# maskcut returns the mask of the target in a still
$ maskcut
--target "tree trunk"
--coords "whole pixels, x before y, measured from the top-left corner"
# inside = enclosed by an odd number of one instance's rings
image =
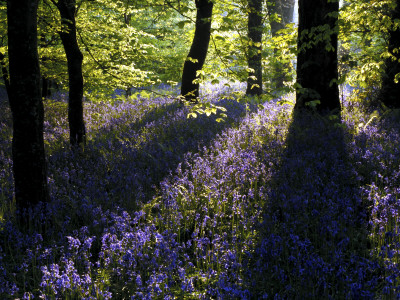
[[[194,101],[199,97],[199,83],[193,83],[197,76],[197,71],[201,70],[205,61],[209,44],[211,32],[211,22],[213,3],[211,0],[195,0],[197,12],[196,16],[195,33],[190,50],[184,65],[182,77],[181,95],[185,97],[187,100]]]
[[[296,109],[307,107],[318,102],[310,102],[319,100],[321,104],[317,104],[316,109],[321,113],[337,109],[340,109],[340,104],[338,86],[337,82],[338,76],[338,62],[337,57],[338,39],[337,18],[338,20],[339,1],[325,0],[317,0],[313,1],[305,0],[299,0],[298,56],[297,57],[297,81],[298,85],[296,93]]]
[[[68,67],[69,85],[69,97],[68,116],[70,131],[70,144],[73,146],[77,146],[86,142],[85,135],[86,137],[85,125],[83,115],[83,79],[82,68],[83,56],[81,52],[77,41],[75,13],[76,11],[75,0],[60,0],[57,4],[61,17],[61,21],[62,29],[59,33],[66,53]]]
[[[9,62],[10,88],[9,99],[13,121],[13,138],[12,142],[13,170],[16,203],[20,212],[33,207],[40,202],[45,202],[49,200],[43,132],[44,112],[40,88],[40,72],[37,48],[37,14],[38,0],[7,0]]]
[[[262,55],[261,51],[262,47],[262,0],[248,0],[248,6],[249,10],[248,19],[248,37],[249,41],[248,52],[248,67],[254,70],[248,74],[247,84],[246,95],[262,95]]]
[[[399,98],[400,92],[400,82],[395,83],[395,76],[400,73],[400,28],[397,27],[396,29],[389,31],[389,39],[388,50],[392,57],[385,60],[385,66],[384,73],[382,76],[382,84],[379,96],[380,100],[388,107],[393,108],[400,108],[400,102]],[[400,0],[396,0],[396,7],[393,11],[391,16],[392,20],[400,19]]]
[[[295,2],[295,0],[276,0],[271,2],[267,1],[268,14],[270,19],[271,33],[272,37],[276,37],[279,30],[284,29],[287,24],[293,22],[293,17]],[[280,60],[279,54],[274,48],[274,54],[272,70],[272,76],[271,80],[274,88],[279,89],[284,88],[284,81],[292,80],[287,75],[289,67],[289,64],[283,64]],[[279,16],[281,20],[279,22],[272,17]]]
[[[4,54],[0,52],[0,59],[1,73],[5,86],[7,94],[8,96],[10,92],[10,87],[8,71],[6,65],[4,61],[5,57],[5,55]]]
[[[42,98],[44,99],[50,96],[49,81],[46,77],[42,76]]]

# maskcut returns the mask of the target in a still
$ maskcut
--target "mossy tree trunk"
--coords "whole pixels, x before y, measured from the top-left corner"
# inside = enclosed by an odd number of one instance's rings
[[[295,109],[311,107],[315,107],[320,113],[324,113],[335,110],[341,110],[338,87],[338,61],[337,57],[338,41],[338,30],[337,26],[339,6],[339,1],[325,0],[299,0],[299,16],[298,39],[297,72],[297,81],[296,102]],[[316,103],[320,100],[320,104]]]
[[[212,0],[195,0],[196,8],[197,11],[196,16],[195,32],[191,47],[183,68],[182,78],[181,95],[187,100],[196,102],[199,95],[199,83],[192,83],[197,77],[197,71],[201,70],[204,64],[208,50],[211,33],[211,23],[213,4]]]
[[[7,0],[9,63],[10,91],[9,100],[12,113],[13,125],[12,153],[13,159],[13,171],[16,203],[18,208],[21,212],[34,206],[40,202],[47,202],[49,198],[47,182],[47,176],[43,132],[44,112],[40,87],[40,72],[37,45],[37,14],[38,0]]]
[[[249,41],[248,50],[248,67],[254,71],[249,72],[248,76],[247,83],[246,95],[262,95],[262,52],[261,54],[262,46],[262,0],[248,0],[248,7],[249,11],[248,16],[248,43]]]

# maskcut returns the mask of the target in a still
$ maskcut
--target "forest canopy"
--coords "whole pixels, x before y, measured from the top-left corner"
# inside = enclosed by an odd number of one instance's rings
[[[84,93],[86,97],[96,98],[103,94],[111,95],[117,90],[128,91],[163,83],[180,83],[183,65],[193,38],[196,12],[195,1],[167,1],[92,1],[82,0],[75,3],[77,8],[75,14],[77,33],[77,41],[83,54]],[[395,1],[361,1],[342,1],[339,16],[339,61],[340,82],[356,87],[364,88],[379,87],[384,61],[390,54],[387,47],[390,30],[398,26],[396,19],[390,18]],[[221,79],[247,81],[247,48],[250,42],[247,33],[247,19],[248,7],[246,1],[216,1],[214,5],[209,52],[199,80],[216,82]],[[294,1],[267,2],[260,13],[262,20],[262,60],[263,82],[267,93],[272,91],[276,94],[276,84],[273,79],[278,71],[285,74],[284,85],[277,86],[286,92],[292,89],[295,74],[293,66],[296,56],[296,24],[293,19]],[[61,29],[60,12],[51,0],[40,0],[38,10],[38,46],[41,76],[49,82],[51,90],[67,91],[68,83],[66,57],[59,34]],[[7,29],[5,0],[0,3],[1,34],[0,49],[2,65],[7,68]],[[280,9],[279,5],[289,7],[289,12]],[[283,64],[284,68],[277,68],[277,64]]]

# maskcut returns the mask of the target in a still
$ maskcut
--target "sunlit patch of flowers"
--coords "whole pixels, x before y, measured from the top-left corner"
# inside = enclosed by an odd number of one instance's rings
[[[374,126],[370,126],[363,128],[350,144],[351,150],[351,157],[357,167],[362,196],[367,207],[368,215],[368,224],[372,245],[372,251],[379,259],[380,263],[384,265],[384,281],[383,294],[390,298],[400,298],[400,189],[400,124],[383,120]]]
[[[6,214],[0,228],[0,297],[6,299],[129,299],[292,299],[349,299],[400,298],[400,232],[399,223],[400,200],[400,126],[383,118],[372,119],[358,104],[347,110],[342,123],[336,118],[324,118],[292,114],[292,106],[278,104],[273,101],[259,105],[257,111],[235,100],[221,84],[204,97],[227,109],[225,121],[217,123],[217,115],[188,118],[188,108],[181,106],[171,97],[136,97],[126,100],[119,98],[101,103],[85,102],[88,144],[80,151],[69,151],[65,99],[47,100],[45,131],[49,161],[48,166],[52,200],[46,207],[47,215],[40,211],[33,212],[36,225],[22,233]],[[0,173],[0,200],[3,206],[12,200],[11,147],[9,114],[0,116],[0,165],[5,166]]]

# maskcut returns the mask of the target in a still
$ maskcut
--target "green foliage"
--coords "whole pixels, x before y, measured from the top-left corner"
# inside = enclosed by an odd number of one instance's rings
[[[152,45],[146,42],[152,36],[130,25],[125,23],[124,15],[131,12],[126,12],[122,1],[103,1],[100,3],[85,2],[82,6],[77,19],[79,35],[81,41],[85,59],[84,62],[85,68],[86,90],[93,91],[99,89],[105,92],[111,92],[117,88],[126,90],[133,86],[139,86],[143,84],[150,84],[154,82],[151,77],[151,71],[140,70],[136,62],[147,59],[147,54]]]
[[[264,59],[263,78],[266,78],[269,91],[277,95],[294,91],[295,68],[293,63],[296,59],[297,51],[297,26],[293,23],[289,23],[283,29],[279,30],[275,36],[267,38],[265,45],[264,55],[267,59]],[[276,86],[272,79],[279,78],[283,81],[283,87]]]
[[[339,37],[341,46],[339,50],[340,62],[340,75],[346,79],[346,82],[352,86],[364,88],[364,89],[378,87],[380,83],[381,74],[383,70],[383,64],[384,58],[390,55],[387,50],[387,33],[395,24],[390,17],[390,12],[393,8],[395,1],[391,0],[356,0],[345,4],[340,11],[340,33]]]
[[[191,21],[181,15],[182,11],[191,15],[191,9],[189,5],[181,5],[181,11],[177,11],[172,2],[169,7],[163,2],[155,0],[148,2],[134,2],[130,0],[118,0],[84,1],[77,1],[77,39],[84,57],[83,66],[83,71],[85,86],[85,95],[92,99],[101,98],[105,95],[113,93],[116,89],[129,90],[133,87],[149,86],[159,82],[180,81],[181,69],[186,53],[187,46],[191,38],[190,26],[181,26],[187,24],[191,25]],[[59,12],[55,5],[49,0],[42,0],[38,10],[39,50],[42,76],[57,83],[62,90],[67,89],[68,80],[66,59],[63,47],[58,34],[61,30]],[[5,26],[0,26],[0,30],[5,30]],[[0,10],[0,19],[3,16]]]
[[[168,6],[163,2],[159,2],[155,1],[148,6],[136,11],[135,16],[131,22],[133,27],[140,28],[149,35],[143,42],[149,43],[153,47],[147,51],[147,58],[138,62],[138,66],[144,70],[151,70],[163,83],[171,80],[177,82],[181,80],[181,74],[183,65],[193,34],[194,25],[193,20],[195,11],[193,2],[181,2],[175,3],[170,1]]]
[[[208,117],[214,114],[217,118],[216,119],[217,122],[224,122],[224,121],[227,116],[226,112],[227,110],[226,108],[221,106],[215,105],[215,104],[208,101],[201,101],[201,99],[197,99],[197,102],[194,103],[190,101],[185,100],[185,98],[181,96],[177,98],[179,98],[181,102],[183,102],[186,107],[187,105],[188,109],[187,118],[197,118],[198,115],[205,115]]]
[[[243,82],[247,80],[247,45],[248,41],[247,36],[247,2],[243,1],[233,2],[215,1],[213,12],[212,34],[208,53],[206,63],[203,69],[207,75],[207,79],[214,80],[217,78],[222,78],[236,80]]]
[[[77,2],[77,16],[78,42],[84,57],[83,68],[86,98],[94,100],[100,99],[118,89],[125,91],[129,96],[131,88],[147,88],[155,83],[172,81],[180,82],[182,69],[194,32],[195,7],[194,1],[128,0],[102,0],[94,1],[82,0]],[[387,32],[398,25],[399,21],[390,19],[390,12],[395,4],[395,0],[356,0],[343,3],[339,17],[340,40],[339,59],[339,83],[364,88],[379,87],[384,60],[392,55],[387,50]],[[221,79],[244,82],[247,78],[249,70],[247,66],[247,49],[251,42],[247,36],[247,27],[248,5],[247,1],[215,1],[210,45],[205,65],[197,80],[201,83],[207,81],[217,85]],[[267,15],[266,9],[260,13],[264,16],[262,52],[264,87],[266,94],[278,96],[294,90],[295,69],[293,64],[297,54],[297,27],[293,24],[288,24],[272,38],[270,23],[281,20],[278,14]],[[51,0],[40,0],[38,15],[39,43],[39,52],[42,75],[58,85],[60,90],[67,90],[68,82],[66,58],[58,33],[61,29],[59,12]],[[7,54],[6,4],[3,0],[0,4],[0,52]],[[313,42],[324,41],[330,50],[329,30],[337,30],[321,26],[301,35],[315,38]],[[283,86],[277,86],[273,79],[279,77],[283,82]]]

